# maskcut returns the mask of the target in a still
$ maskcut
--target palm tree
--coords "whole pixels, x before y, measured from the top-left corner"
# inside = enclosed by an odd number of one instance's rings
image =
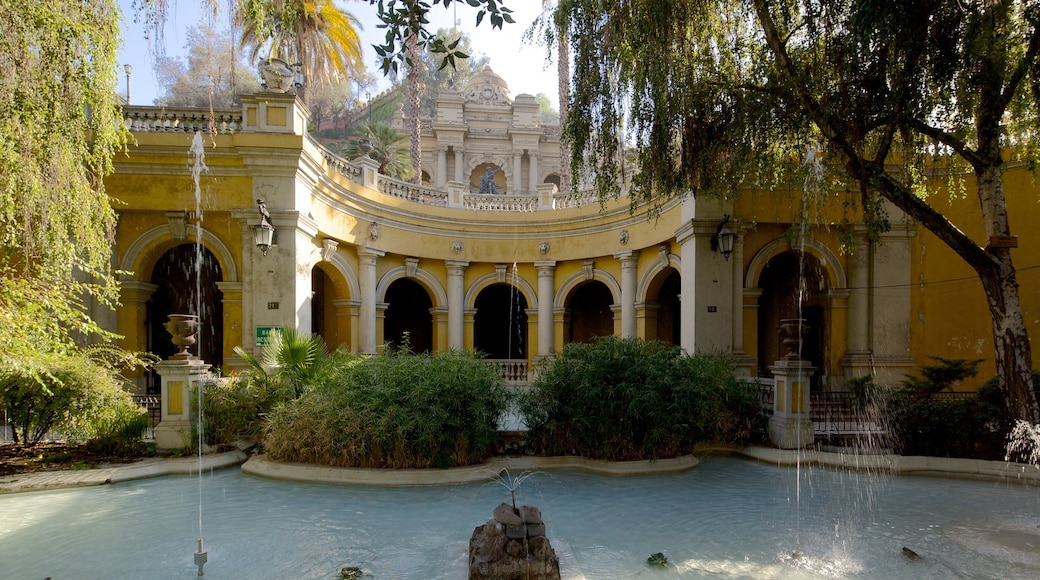
[[[236,15],[236,23],[243,27],[239,46],[248,49],[251,60],[255,63],[261,58],[281,58],[291,63],[301,62],[305,75],[314,82],[325,83],[356,77],[364,73],[363,50],[358,31],[362,29],[360,22],[354,15],[337,7],[332,0],[283,0],[262,21],[252,14],[240,12]]]
[[[410,137],[410,153],[413,170],[412,180],[416,183],[420,183],[422,167],[421,152],[421,120],[420,115],[422,98],[425,91],[425,84],[420,73],[421,67],[423,66],[420,55],[418,34],[412,33],[407,38],[406,45],[408,70],[407,72],[408,98],[406,110],[406,121],[409,127]]]
[[[343,149],[343,153],[347,158],[352,160],[367,155],[379,163],[379,173],[392,177],[404,180],[408,180],[414,176],[414,168],[406,143],[408,136],[402,134],[392,127],[384,123],[367,122],[360,125],[357,132],[358,139],[347,144]]]

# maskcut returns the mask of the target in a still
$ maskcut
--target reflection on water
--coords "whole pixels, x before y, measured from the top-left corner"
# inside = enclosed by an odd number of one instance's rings
[[[570,472],[543,473],[527,479],[518,492],[517,501],[541,508],[549,536],[561,554],[565,577],[596,579],[639,578],[1040,578],[1040,491],[1033,487],[802,468],[801,509],[795,510],[796,471],[739,459],[710,457],[685,474],[614,478]],[[497,504],[510,498],[496,483],[424,488],[367,488],[285,483],[246,477],[234,468],[205,476],[207,579],[332,578],[342,566],[361,566],[373,579],[465,578],[465,550],[474,527],[484,524]],[[0,576],[7,578],[71,578],[184,579],[196,577],[193,554],[197,546],[197,483],[193,478],[173,476],[101,487],[0,496]],[[671,562],[664,570],[647,566],[647,556],[663,551]],[[801,557],[790,557],[799,528]],[[922,556],[918,561],[902,555],[904,545]]]

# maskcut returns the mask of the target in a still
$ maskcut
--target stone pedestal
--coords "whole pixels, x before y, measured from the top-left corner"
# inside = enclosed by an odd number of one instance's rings
[[[469,580],[557,580],[561,578],[558,558],[545,535],[545,526],[538,509],[523,505],[519,511],[504,503],[494,510],[492,519],[482,526],[476,527],[470,540],[469,555]]]
[[[202,361],[194,358],[182,358],[158,362],[154,367],[161,378],[161,419],[155,430],[156,449],[161,450],[182,449],[192,446],[193,440],[191,409],[191,393],[210,377],[209,370],[210,366]]]
[[[769,421],[769,436],[771,441],[781,449],[795,449],[812,445],[814,440],[814,428],[809,416],[810,382],[811,377],[816,368],[808,361],[795,357],[783,358],[770,368],[775,380],[773,414]]]

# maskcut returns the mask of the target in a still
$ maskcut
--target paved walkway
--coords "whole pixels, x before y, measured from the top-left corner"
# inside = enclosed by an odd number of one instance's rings
[[[275,462],[261,455],[250,458],[244,451],[231,452],[202,456],[202,471],[242,465],[242,473],[272,479],[346,485],[404,486],[427,485],[448,485],[492,480],[506,469],[514,476],[524,471],[580,470],[615,476],[677,472],[695,468],[699,462],[695,456],[650,461],[614,462],[591,460],[575,457],[497,457],[481,465],[450,469],[357,469]],[[890,455],[870,455],[830,452],[781,450],[769,448],[704,445],[696,449],[698,456],[722,453],[737,454],[775,465],[820,465],[846,469],[867,470],[897,474],[976,479],[1040,485],[1040,467],[997,461]],[[172,474],[191,474],[199,472],[199,460],[196,456],[173,459],[152,458],[136,463],[84,470],[38,472],[0,477],[0,494],[63,488],[94,486]]]
[[[19,492],[66,488],[95,486],[172,474],[191,474],[199,472],[199,457],[184,457],[175,459],[152,458],[133,463],[83,470],[46,471],[18,474],[0,477],[0,494]],[[202,471],[224,468],[242,464],[248,459],[248,455],[240,450],[218,454],[204,455],[202,459]]]

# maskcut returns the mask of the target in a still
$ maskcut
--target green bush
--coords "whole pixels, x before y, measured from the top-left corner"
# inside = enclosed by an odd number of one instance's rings
[[[551,455],[570,454],[609,460],[630,460],[672,457],[692,452],[694,444],[700,441],[744,442],[750,437],[752,424],[760,413],[757,390],[736,381],[731,363],[725,357],[705,354],[686,356],[680,348],[667,346],[660,342],[605,337],[592,344],[571,343],[565,346],[559,357],[541,367],[532,389],[520,398],[520,408],[530,429],[528,444],[534,452]]]
[[[472,353],[456,351],[417,355],[387,347],[385,354],[365,358],[339,353],[332,355],[317,373],[311,387],[297,399],[278,406],[272,410],[264,445],[271,459],[352,467],[418,468],[459,466],[482,462],[491,455],[497,440],[497,422],[508,406],[508,395],[497,373]]]
[[[94,439],[98,445],[132,449],[143,438],[146,421],[143,410],[138,407],[124,387],[118,368],[126,364],[137,365],[147,361],[111,346],[96,346],[70,352],[41,352],[17,366],[6,366],[0,369],[0,407],[6,408],[15,432],[15,439],[25,446],[35,445],[50,432],[67,439]]]
[[[908,376],[901,389],[892,396],[889,402],[887,418],[897,451],[904,455],[919,455],[997,460],[1003,459],[1005,454],[1005,440],[1011,428],[1011,422],[995,378],[980,387],[975,397],[946,398],[940,393],[950,390],[955,383],[977,376],[978,360],[932,358],[938,363],[922,367],[922,377]]]
[[[325,344],[321,336],[302,334],[292,328],[272,333],[259,359],[238,346],[235,351],[249,366],[239,375],[224,377],[206,383],[203,388],[203,408],[204,436],[207,444],[214,445],[228,444],[240,440],[256,442],[261,440],[265,431],[267,418],[274,407],[296,399],[313,385],[322,367],[330,359]],[[198,395],[192,397],[193,405]]]
[[[87,420],[87,438],[86,447],[93,453],[103,455],[130,455],[143,453],[146,448],[143,437],[148,424],[147,410],[128,398],[115,397]]]

